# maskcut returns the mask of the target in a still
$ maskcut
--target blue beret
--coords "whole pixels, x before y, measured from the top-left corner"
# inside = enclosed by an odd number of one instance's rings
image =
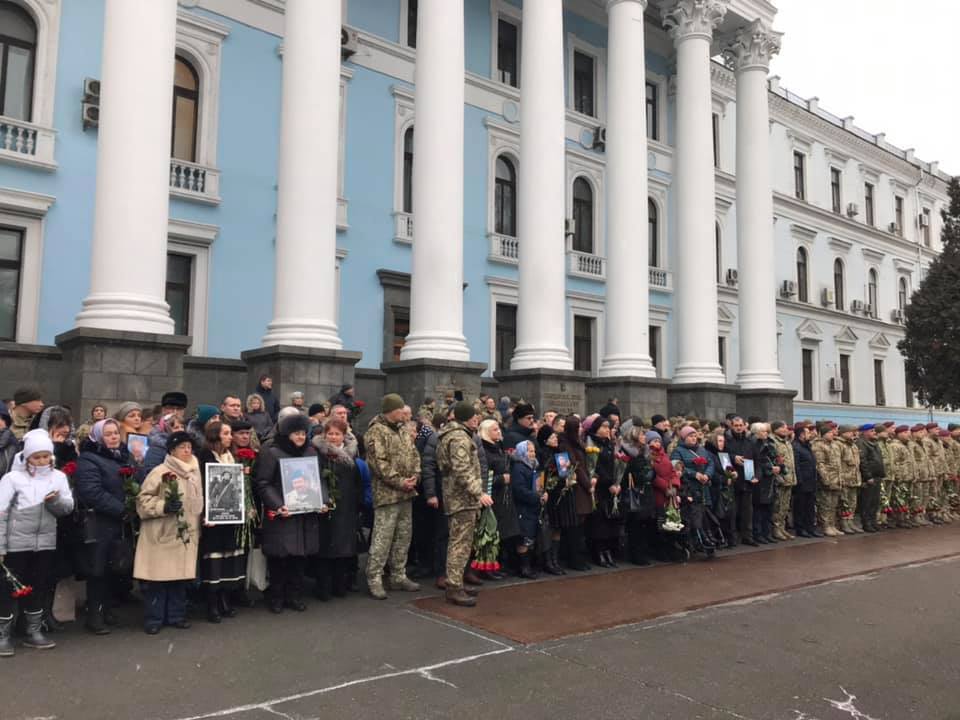
[[[865,432],[866,431],[875,429],[875,424],[873,423],[867,423],[862,425],[857,429],[861,432]]]

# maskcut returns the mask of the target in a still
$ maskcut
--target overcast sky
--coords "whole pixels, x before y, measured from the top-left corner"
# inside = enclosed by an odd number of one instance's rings
[[[939,160],[942,171],[960,175],[960,0],[773,0],[779,10],[774,27],[785,33],[780,54],[772,63],[771,74],[780,75],[782,86],[804,97],[819,96],[820,107],[840,117],[853,115],[857,126],[871,133],[885,132],[887,141],[903,149],[915,147],[917,158],[927,161]]]

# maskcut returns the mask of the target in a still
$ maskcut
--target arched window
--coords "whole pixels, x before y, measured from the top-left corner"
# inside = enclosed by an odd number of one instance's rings
[[[870,316],[876,318],[878,315],[878,275],[875,269],[871,269],[868,274],[868,292],[867,301],[870,307],[869,312]]]
[[[196,161],[198,128],[199,76],[193,66],[184,58],[176,56],[175,67],[173,103],[172,144],[171,154],[173,158],[192,162]]]
[[[908,290],[906,278],[900,277],[898,284],[898,307],[901,311],[905,310],[908,302]]]
[[[405,131],[403,139],[403,165],[402,188],[402,211],[406,213],[412,213],[413,168],[414,148],[414,127],[412,126]]]
[[[34,78],[34,68],[36,60],[37,28],[31,16],[17,4],[0,1],[0,115],[26,121],[32,120],[32,105]]]
[[[516,226],[516,198],[517,180],[515,167],[509,158],[501,155],[496,159],[495,186],[494,228],[496,233],[515,237],[517,233]]]
[[[659,239],[658,210],[656,204],[650,199],[648,199],[648,235],[649,267],[659,267]]]
[[[797,251],[796,262],[796,276],[798,299],[801,302],[808,302],[808,261],[807,252],[804,247],[799,247]]]
[[[574,180],[573,187],[573,219],[575,223],[575,230],[573,240],[573,251],[592,254],[594,250],[593,236],[594,212],[593,190],[588,182],[583,177],[579,177]]]
[[[716,280],[719,284],[723,280],[722,271],[722,244],[721,229],[718,222],[715,226],[715,242]]]
[[[844,269],[843,263],[838,257],[834,263],[834,292],[835,308],[838,310],[844,310],[845,306],[845,292]]]

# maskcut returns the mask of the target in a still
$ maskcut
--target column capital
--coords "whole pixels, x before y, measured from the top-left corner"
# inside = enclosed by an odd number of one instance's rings
[[[764,21],[757,19],[737,31],[731,42],[723,51],[723,56],[728,67],[736,72],[749,69],[761,69],[768,71],[772,56],[780,52],[782,32],[775,31]]]
[[[606,8],[605,8],[608,13],[612,10],[614,6],[622,3],[624,4],[628,3],[636,5],[639,5],[641,10],[645,11],[648,4],[648,0],[606,0],[605,4]]]
[[[724,18],[728,8],[729,0],[674,0],[662,8],[662,19],[665,27],[676,45],[689,38],[697,37],[711,40],[714,30]]]

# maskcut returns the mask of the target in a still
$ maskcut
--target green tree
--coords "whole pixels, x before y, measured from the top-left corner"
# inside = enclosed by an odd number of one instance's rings
[[[897,346],[905,357],[907,376],[919,398],[926,405],[955,409],[960,407],[960,180],[954,177],[948,185],[949,207],[941,212],[944,223],[941,235],[942,251],[933,261],[919,289],[913,293],[906,311],[906,336]]]

